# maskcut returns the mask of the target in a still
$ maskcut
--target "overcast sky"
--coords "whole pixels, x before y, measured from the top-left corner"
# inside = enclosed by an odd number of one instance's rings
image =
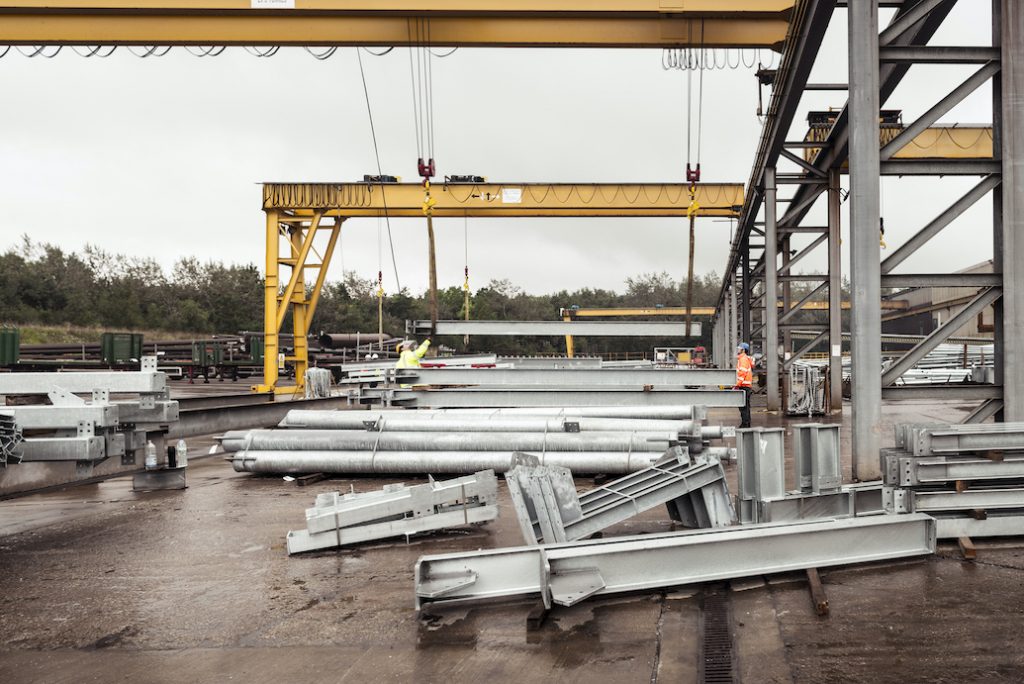
[[[154,258],[168,268],[182,256],[263,265],[263,220],[259,182],[355,181],[376,168],[355,49],[342,49],[322,63],[296,47],[261,60],[236,47],[217,57],[197,58],[179,48],[162,58],[139,59],[123,48],[107,59],[83,59],[67,48],[54,59],[29,59],[12,50],[0,62],[3,105],[0,112],[0,249],[16,244],[23,233],[77,251],[89,242],[109,251]],[[662,70],[660,50],[584,50],[462,49],[434,63],[437,174],[476,173],[496,182],[683,182],[686,125],[685,72]],[[504,277],[534,293],[591,286],[621,290],[627,276],[665,270],[677,278],[685,275],[687,247],[685,219],[469,219],[468,228],[472,288]],[[746,183],[760,132],[753,68],[704,74],[703,181]],[[396,49],[382,58],[363,53],[383,171],[416,181],[413,109],[407,49]],[[891,251],[978,179],[884,179],[883,208]],[[986,197],[902,267],[902,271],[952,271],[991,257],[991,203]],[[904,110],[906,122],[923,112],[977,67],[917,66],[886,105]],[[348,220],[329,276],[339,279],[343,268],[374,279],[378,269],[377,220]],[[418,291],[427,286],[425,220],[395,219],[392,226],[401,284]],[[961,0],[933,44],[990,44],[989,0]],[[439,284],[461,286],[464,257],[463,219],[437,219]],[[722,273],[732,228],[729,221],[704,219],[697,224],[696,271]],[[845,12],[837,11],[812,81],[846,82]],[[985,85],[941,121],[975,123],[991,121],[991,89]],[[806,110],[842,106],[845,93],[807,94],[791,137],[804,135]],[[395,276],[385,247],[385,289],[395,291]],[[824,251],[802,263],[810,270],[824,269]]]

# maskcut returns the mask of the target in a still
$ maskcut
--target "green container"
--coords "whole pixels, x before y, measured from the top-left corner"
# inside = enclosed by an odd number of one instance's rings
[[[252,335],[247,338],[246,343],[248,351],[249,360],[256,364],[262,364],[264,357],[264,352],[265,346],[263,337]]]
[[[17,328],[4,328],[0,330],[0,366],[11,366],[19,363],[20,351],[20,330]]]
[[[143,335],[135,333],[102,333],[101,338],[101,353],[103,364],[118,365],[140,361],[143,353]]]
[[[192,347],[192,359],[193,365],[206,367],[221,365],[223,358],[223,345],[218,342],[193,342]]]

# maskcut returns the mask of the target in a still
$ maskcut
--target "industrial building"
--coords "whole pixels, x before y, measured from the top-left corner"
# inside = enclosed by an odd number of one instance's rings
[[[347,94],[368,114],[367,175],[347,180],[280,179],[260,183],[246,235],[260,244],[262,329],[163,341],[111,330],[95,343],[23,343],[14,324],[0,331],[0,595],[0,682],[418,681],[769,682],[1024,681],[1024,333],[1024,172],[1024,6],[1013,0],[434,0],[414,4],[397,0],[0,0],[0,83],[11,60],[108,57],[118,50],[155,62],[170,53],[212,59],[235,50],[263,59],[294,48],[322,62],[353,52],[363,92]],[[458,48],[647,51],[685,79],[687,154],[672,179],[542,181],[546,150],[516,142],[538,168],[532,180],[444,174],[435,159],[435,68]],[[686,275],[682,300],[616,308],[597,301],[568,302],[539,321],[481,317],[470,306],[468,220],[669,220],[688,237],[689,253],[672,257]],[[746,178],[702,180],[701,131],[703,93],[721,69],[747,69],[758,90],[759,135]],[[409,62],[418,180],[386,174],[363,60],[394,50]],[[376,330],[320,326],[344,233],[360,219],[377,222]],[[404,330],[385,330],[384,233],[395,218],[425,226],[426,317],[407,317]],[[698,230],[714,222],[729,226],[714,305],[694,300]],[[445,291],[438,281],[440,220],[463,222],[466,282]],[[321,105],[283,84],[263,86],[269,113]],[[951,16],[985,35],[984,44],[938,44]],[[588,353],[582,341],[630,339],[638,356]],[[990,120],[949,121],[957,107],[979,92]],[[554,339],[558,354],[498,353],[522,339]],[[199,203],[170,191],[181,218],[200,218]],[[816,80],[836,58],[846,59],[844,83]],[[929,202],[908,201],[915,188],[951,180]],[[931,91],[908,91],[905,79],[927,72]],[[111,186],[98,204],[116,208],[121,188]],[[953,230],[969,230],[970,244],[949,238]],[[543,247],[524,245],[525,267]]]

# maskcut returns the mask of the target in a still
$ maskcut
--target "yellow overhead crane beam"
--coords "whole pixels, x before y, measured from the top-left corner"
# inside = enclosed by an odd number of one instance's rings
[[[295,184],[269,183],[263,185],[263,208],[266,215],[265,346],[264,381],[253,390],[284,394],[302,392],[308,363],[307,337],[342,224],[347,218],[371,216],[423,217],[423,186],[418,183],[363,183]],[[450,183],[431,186],[435,217],[663,217],[686,216],[691,200],[688,184],[540,184]],[[695,184],[699,216],[736,217],[745,200],[743,184]],[[291,357],[279,354],[279,334],[290,309],[295,346]],[[294,364],[297,387],[278,387],[279,373],[285,362]],[[316,272],[312,287],[307,289],[306,271]],[[287,279],[281,278],[281,266],[291,269]]]
[[[151,45],[204,45],[405,46],[424,41],[436,46],[512,47],[593,47],[660,48],[695,46],[772,48],[781,51],[795,0],[225,0],[0,0],[0,44]]]
[[[955,124],[957,125],[937,125],[929,127],[916,136],[891,157],[895,160],[920,160],[933,159],[954,160],[993,159],[993,130],[991,126]],[[902,127],[894,126],[882,126],[880,130],[880,140],[883,147],[902,131]],[[826,138],[828,130],[811,129],[805,137],[805,142],[817,142]],[[812,162],[820,148],[806,148],[805,159]],[[848,172],[848,162],[843,164],[842,171]]]
[[[612,183],[504,183],[440,183],[431,185],[434,217],[685,217],[691,204],[690,186],[685,183],[616,184]],[[318,210],[325,216],[342,218],[387,216],[396,217],[422,217],[424,192],[422,183],[363,183],[282,184],[270,183],[263,185],[263,207],[265,211],[277,210],[288,216],[308,219]],[[737,218],[744,201],[745,190],[742,184],[704,184],[695,185],[698,216]]]

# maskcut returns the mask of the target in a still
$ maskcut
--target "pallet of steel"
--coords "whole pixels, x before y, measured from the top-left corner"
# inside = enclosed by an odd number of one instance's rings
[[[927,515],[907,514],[781,524],[769,524],[579,541],[560,544],[483,550],[420,557],[415,566],[415,594],[417,610],[430,603],[461,603],[503,598],[540,598],[548,609],[554,604],[571,606],[591,596],[662,589],[676,586],[933,554],[935,549],[935,520]]]
[[[505,475],[521,530],[527,544],[564,542],[584,538],[662,504],[669,506],[673,519],[690,521],[692,527],[725,527],[735,521],[722,466],[717,458],[690,454],[685,447],[673,447],[649,468],[630,474],[587,491],[577,493],[571,471],[567,468],[539,465],[536,460],[527,458]]]
[[[316,498],[314,506],[306,510],[306,529],[288,532],[287,545],[289,554],[343,546],[368,541],[484,522],[497,518],[497,480],[493,470],[484,470],[468,476],[446,481],[433,481],[419,485],[392,484],[374,492],[341,494],[337,492],[321,494]]]

